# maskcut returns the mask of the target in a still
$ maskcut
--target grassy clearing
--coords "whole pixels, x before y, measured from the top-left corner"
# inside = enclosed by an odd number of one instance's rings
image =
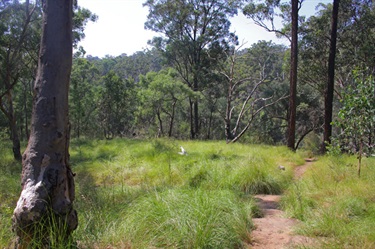
[[[236,144],[228,145],[223,142],[216,142],[161,140],[133,140],[115,139],[110,141],[98,140],[74,140],[71,144],[71,160],[76,177],[76,199],[75,206],[78,212],[80,225],[74,235],[80,248],[196,248],[240,248],[248,241],[251,228],[251,216],[257,213],[251,194],[259,193],[280,193],[292,183],[292,167],[303,163],[303,158],[284,147]],[[20,191],[19,182],[20,166],[7,155],[8,159],[0,161],[0,169],[5,172],[1,177],[2,184],[0,196],[1,205],[1,242],[0,247],[6,247],[12,235],[10,228],[10,218]],[[189,155],[183,156],[178,154],[180,144],[186,149]],[[287,167],[287,171],[281,171],[276,167],[281,164]],[[3,203],[8,203],[6,208]]]
[[[375,223],[375,162],[374,158],[368,158],[363,161],[363,175],[359,179],[356,170],[357,158],[342,155],[337,157],[326,157],[322,158],[314,164],[313,168],[306,173],[303,179],[290,186],[283,201],[283,205],[289,214],[304,221],[303,225],[300,229],[300,233],[310,236],[316,236],[324,238],[322,248],[375,248],[375,232],[372,228]]]

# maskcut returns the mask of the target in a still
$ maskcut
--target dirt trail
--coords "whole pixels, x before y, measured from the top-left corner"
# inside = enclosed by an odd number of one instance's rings
[[[279,209],[279,203],[282,195],[256,195],[255,197],[260,208],[263,214],[263,218],[254,218],[253,221],[256,228],[252,233],[252,243],[250,248],[257,249],[277,249],[310,246],[312,245],[312,241],[310,238],[293,234],[293,229],[299,222],[297,219],[285,218],[285,215],[283,211]],[[297,180],[302,177],[306,170],[310,167],[314,160],[310,159],[306,159],[306,163],[304,165],[296,167],[294,170],[294,179]]]

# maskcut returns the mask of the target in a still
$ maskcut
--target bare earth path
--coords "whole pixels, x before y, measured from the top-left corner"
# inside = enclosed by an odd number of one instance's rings
[[[312,240],[310,238],[293,234],[293,228],[298,224],[298,220],[289,218],[285,218],[285,215],[283,211],[279,209],[279,203],[282,195],[256,195],[255,197],[261,210],[262,210],[264,217],[260,218],[254,218],[253,221],[256,228],[252,233],[252,243],[250,248],[259,249],[278,249],[308,246],[312,244]],[[304,165],[296,167],[294,170],[294,177],[297,181],[311,165],[314,161],[306,158],[306,162]]]

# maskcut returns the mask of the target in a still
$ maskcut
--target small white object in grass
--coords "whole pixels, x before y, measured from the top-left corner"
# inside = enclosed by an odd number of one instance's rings
[[[285,166],[279,165],[278,168],[280,170],[285,170]]]
[[[187,153],[185,149],[181,146],[180,147],[181,151],[177,153],[179,153],[181,155],[187,155]]]

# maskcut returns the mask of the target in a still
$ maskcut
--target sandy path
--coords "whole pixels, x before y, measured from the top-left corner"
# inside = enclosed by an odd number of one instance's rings
[[[279,203],[282,195],[256,195],[255,197],[260,208],[263,214],[263,218],[254,218],[253,221],[256,229],[252,231],[252,243],[250,248],[259,249],[277,249],[299,247],[307,248],[312,245],[312,241],[310,238],[293,234],[293,229],[299,222],[297,219],[285,218],[285,215],[283,211],[279,209]],[[306,160],[305,164],[294,169],[294,176],[297,181],[312,164],[313,160]]]

